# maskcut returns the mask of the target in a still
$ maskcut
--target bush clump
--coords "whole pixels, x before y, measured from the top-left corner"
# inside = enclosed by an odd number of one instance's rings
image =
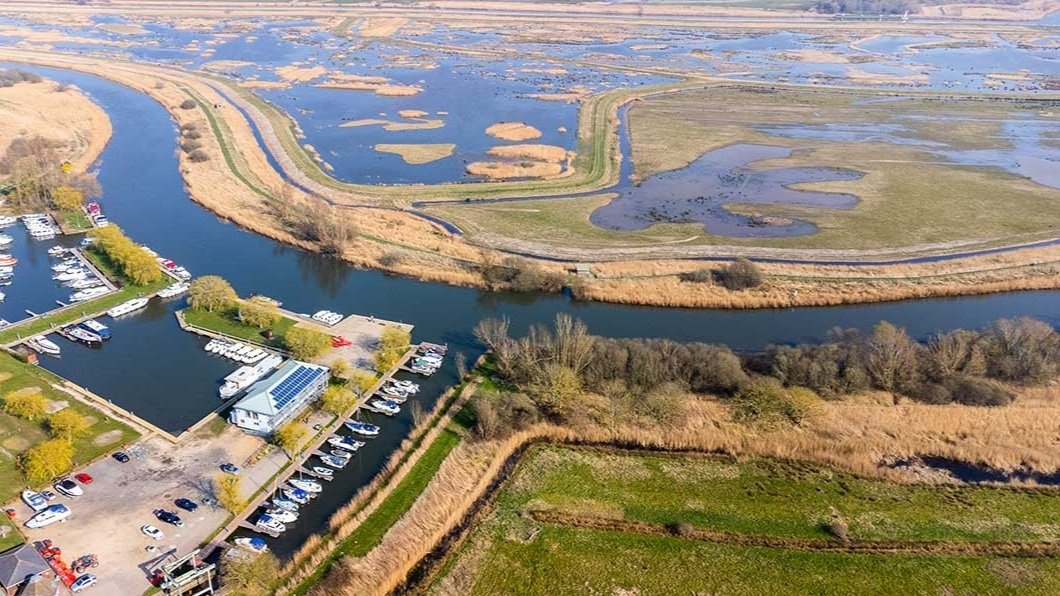
[[[195,108],[198,104],[192,99],[186,99],[180,104],[180,108],[186,110],[190,110]]]
[[[736,291],[754,288],[760,286],[763,282],[763,276],[758,266],[746,258],[740,258],[729,265],[719,270],[717,275],[718,279],[723,286],[730,290]]]

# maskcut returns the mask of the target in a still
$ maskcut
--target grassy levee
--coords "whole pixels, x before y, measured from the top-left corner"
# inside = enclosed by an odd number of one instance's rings
[[[346,556],[362,556],[377,546],[391,526],[398,521],[413,504],[433,477],[447,456],[461,441],[460,435],[450,430],[444,430],[426,449],[406,475],[389,494],[386,498],[353,532],[346,537],[310,575],[291,591],[291,594],[304,595],[321,580],[338,560]]]
[[[1055,557],[1057,491],[964,485],[906,485],[858,477],[829,468],[770,460],[739,461],[682,454],[611,451],[540,445],[528,450],[495,500],[493,508],[448,561],[428,592],[479,594],[632,593],[643,594],[708,593],[997,593],[1050,594],[1060,588],[1060,558]],[[999,556],[997,552],[1020,552],[1018,560]]]
[[[502,182],[448,183],[429,185],[367,185],[342,182],[325,172],[300,145],[296,135],[296,124],[287,113],[253,93],[222,77],[210,76],[211,81],[224,85],[256,108],[269,122],[285,154],[302,173],[321,185],[368,199],[387,201],[397,206],[407,206],[410,202],[421,201],[507,197],[556,196],[585,192],[609,186],[617,181],[620,156],[618,149],[617,112],[624,103],[643,96],[703,86],[703,81],[690,81],[611,91],[592,96],[584,101],[579,112],[579,141],[574,175],[562,179]],[[400,195],[400,201],[395,201],[395,195]]]

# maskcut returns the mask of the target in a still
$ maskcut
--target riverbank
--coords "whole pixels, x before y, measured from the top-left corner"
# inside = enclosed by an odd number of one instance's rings
[[[478,233],[473,244],[463,235],[413,213],[394,208],[390,198],[397,188],[356,186],[357,192],[350,194],[301,174],[292,185],[284,176],[301,170],[292,162],[278,172],[271,158],[282,161],[295,156],[269,130],[287,130],[262,115],[254,119],[255,129],[245,117],[256,109],[219,80],[179,70],[54,54],[31,55],[7,50],[2,57],[88,72],[132,87],[160,102],[172,114],[183,131],[194,131],[206,160],[191,160],[187,151],[181,153],[181,171],[192,199],[210,210],[254,232],[304,249],[320,251],[323,247],[283,223],[281,215],[287,202],[327,200],[343,207],[332,207],[336,216],[356,221],[357,233],[337,255],[352,264],[436,282],[494,289],[509,287],[486,279],[483,270],[507,254],[520,256],[516,267],[538,270],[573,287],[580,298],[620,303],[685,307],[751,308],[842,304],[1060,287],[1060,280],[1051,265],[1058,257],[1021,250],[1006,251],[1003,263],[977,264],[974,259],[960,260],[960,246],[947,246],[946,266],[932,266],[911,275],[905,263],[874,263],[871,268],[857,263],[859,251],[845,251],[838,259],[853,261],[841,265],[834,254],[812,264],[769,263],[765,287],[735,293],[715,285],[681,282],[681,276],[706,266],[699,260],[639,261],[645,247],[610,253],[606,263],[575,252],[557,262],[554,247],[543,247]],[[583,106],[577,169],[597,172],[581,179],[614,180],[618,173],[618,107],[640,94],[683,90],[688,84],[605,96],[611,99]],[[514,191],[509,182],[448,185],[465,194],[479,188],[485,193],[529,192],[525,187]],[[795,258],[813,261],[814,251],[775,251],[742,249],[756,259]],[[576,278],[570,274],[577,262],[589,263],[594,275]],[[734,254],[722,247],[712,247],[712,259],[730,257]],[[406,187],[417,194],[438,192],[435,186]],[[190,98],[196,104],[191,110],[180,106]],[[258,142],[260,136],[271,149],[268,155]],[[903,260],[901,251],[885,257]],[[367,188],[380,199],[360,194]],[[537,193],[551,183],[538,182]],[[308,183],[311,193],[299,188]],[[922,260],[933,260],[929,251]]]
[[[82,172],[88,169],[100,155],[110,138],[112,131],[109,118],[105,112],[79,89],[44,79],[37,82],[20,82],[8,87],[0,87],[0,151],[6,151],[14,139],[38,136],[56,142],[60,156],[71,163],[71,169],[76,172]]]

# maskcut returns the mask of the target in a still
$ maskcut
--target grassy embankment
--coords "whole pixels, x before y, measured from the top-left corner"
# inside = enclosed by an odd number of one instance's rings
[[[434,586],[475,594],[518,592],[532,594],[575,593],[709,593],[796,592],[832,594],[894,592],[902,593],[951,592],[1047,594],[1060,589],[1060,558],[1005,558],[989,555],[992,547],[1018,541],[1033,549],[1054,541],[1058,530],[1053,514],[1060,498],[1055,492],[984,487],[903,485],[865,479],[826,468],[766,460],[734,461],[697,457],[598,452],[560,447],[538,447],[529,451],[497,499],[494,512],[477,527]],[[869,541],[885,541],[895,552],[853,553],[846,549]],[[848,543],[836,538],[837,519],[848,528]],[[949,551],[929,541],[946,541]],[[775,546],[759,546],[764,539]]]
[[[975,168],[953,164],[931,150],[935,146],[901,142],[844,140],[839,134],[827,141],[770,134],[763,126],[793,126],[825,131],[833,125],[885,130],[889,126],[905,130],[894,134],[921,143],[943,144],[947,150],[1010,150],[1014,140],[1002,130],[1002,121],[1021,108],[1013,103],[915,97],[901,102],[865,103],[879,94],[867,92],[786,89],[770,92],[749,86],[738,88],[718,87],[652,96],[641,101],[628,111],[636,179],[684,167],[706,152],[735,143],[778,145],[799,149],[789,158],[751,163],[750,170],[795,167],[847,168],[865,173],[861,180],[797,185],[800,189],[852,193],[861,200],[852,210],[820,209],[791,205],[733,204],[728,207],[737,213],[806,219],[818,225],[818,233],[790,238],[732,238],[705,234],[699,224],[658,223],[643,231],[617,232],[602,230],[588,222],[593,211],[607,202],[604,197],[482,205],[446,205],[426,208],[428,212],[455,221],[472,233],[494,232],[516,239],[587,248],[625,247],[683,238],[680,247],[707,245],[758,246],[785,249],[876,249],[961,241],[997,244],[1016,238],[1026,241],[1056,233],[1054,224],[1060,217],[1060,191],[994,168]],[[738,116],[721,106],[741,105]],[[1045,206],[1042,196],[1058,198]]]
[[[244,323],[238,320],[238,309],[232,308],[222,312],[212,312],[200,309],[188,308],[180,311],[186,322],[201,328],[244,340],[248,342],[265,345],[272,348],[281,349],[286,349],[285,337],[288,330],[298,322],[287,317],[281,316],[276,323],[269,327],[273,334],[273,338],[268,340],[261,335],[262,329]]]

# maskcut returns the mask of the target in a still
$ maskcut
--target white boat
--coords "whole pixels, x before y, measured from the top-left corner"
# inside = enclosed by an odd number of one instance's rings
[[[296,512],[298,511],[299,507],[297,503],[291,500],[285,498],[279,497],[273,497],[272,503],[275,507],[289,511]]]
[[[337,458],[342,461],[348,463],[352,459],[353,455],[352,453],[344,449],[335,448],[329,451],[330,456]]]
[[[70,302],[81,302],[95,298],[109,293],[109,289],[103,286],[96,286],[84,289],[74,293],[70,297]]]
[[[12,244],[14,239],[10,235],[4,234],[0,234],[0,247],[4,247]]]
[[[400,412],[400,405],[391,400],[379,399],[375,399],[370,402],[370,405],[380,412],[386,415],[391,416],[395,415]]]
[[[52,276],[53,279],[59,281],[71,281],[83,279],[88,276],[88,271],[80,268],[76,268],[72,269],[68,269]]]
[[[147,306],[148,302],[148,298],[136,298],[121,304],[107,311],[107,314],[113,318],[121,317]]]
[[[404,399],[408,398],[409,392],[398,387],[393,385],[388,385],[383,388],[382,392],[388,396],[393,397]]]
[[[315,466],[310,469],[317,475],[330,479],[333,476],[334,472],[331,468],[320,466]]]
[[[317,481],[302,479],[290,479],[289,484],[310,494],[319,493],[322,491],[322,487]]]
[[[297,512],[275,507],[266,509],[265,513],[276,520],[286,524],[296,522],[299,516]]]
[[[103,282],[96,278],[85,278],[87,279],[76,280],[63,284],[74,289],[80,290],[102,286]]]
[[[286,526],[282,523],[266,514],[264,514],[256,521],[255,526],[267,532],[277,534],[282,533],[286,530]]]
[[[351,431],[358,434],[368,436],[373,436],[378,435],[380,431],[380,427],[374,424],[357,421],[349,420],[344,422],[344,425]]]
[[[53,504],[31,517],[24,525],[30,529],[41,528],[56,522],[61,522],[71,515],[71,511],[65,504]]]
[[[180,280],[186,281],[190,280],[192,276],[188,270],[181,266],[177,266],[173,271],[174,275],[176,275]]]
[[[228,399],[239,393],[270,372],[283,362],[283,358],[278,355],[272,355],[253,366],[243,366],[224,378],[224,382],[219,390],[219,394],[222,399]]]
[[[187,291],[190,286],[186,283],[181,282],[173,284],[159,291],[157,295],[164,300],[181,294]]]
[[[342,321],[343,317],[341,314],[332,311],[322,310],[315,313],[311,316],[312,319],[325,324],[332,327]]]
[[[21,497],[22,501],[35,512],[41,512],[49,506],[46,498],[40,493],[28,489],[21,492]]]
[[[70,339],[90,346],[101,345],[104,340],[97,334],[77,326],[70,326],[62,329],[63,333]]]
[[[412,394],[418,393],[420,389],[420,385],[407,380],[401,380],[391,379],[391,385],[407,393]]]
[[[308,493],[299,489],[283,489],[282,492],[285,498],[299,505],[303,505],[309,502],[310,497]]]
[[[25,342],[26,344],[33,349],[41,353],[52,355],[59,355],[61,351],[60,347],[55,343],[48,339],[42,335],[33,337]]]
[[[365,444],[364,443],[343,435],[333,435],[326,440],[332,446],[350,451],[356,451]]]
[[[16,217],[3,215],[5,216],[0,216],[0,227],[8,227],[15,224],[18,220]]]
[[[242,538],[237,538],[233,541],[235,545],[253,552],[260,553],[268,552],[268,547],[265,541],[259,537],[244,537]]]
[[[49,248],[47,252],[49,256],[55,257],[59,257],[65,254],[69,250],[61,246],[54,246]],[[0,219],[0,226],[3,225],[1,217]]]
[[[347,453],[347,456],[350,456],[345,458],[333,455],[323,455],[319,456],[322,462],[331,468],[340,469],[344,468],[347,464],[351,456]]]

